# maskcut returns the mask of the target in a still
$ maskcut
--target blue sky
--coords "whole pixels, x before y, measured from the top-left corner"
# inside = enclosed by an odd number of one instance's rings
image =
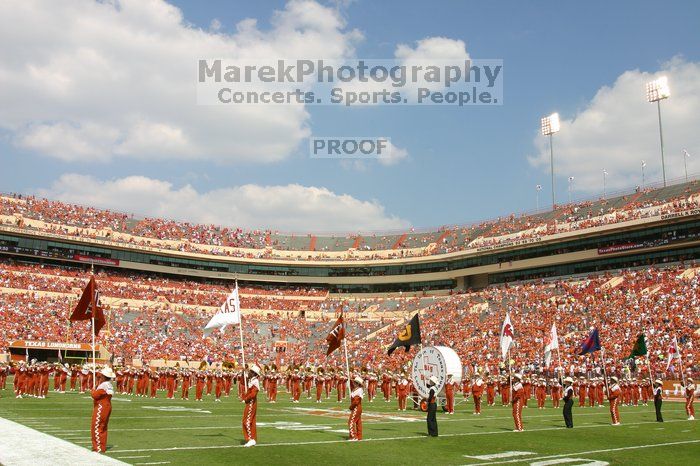
[[[416,45],[416,41],[436,36],[464,42],[470,57],[504,59],[504,106],[456,108],[441,106],[416,106],[357,108],[310,106],[305,123],[313,136],[374,134],[391,137],[394,144],[408,151],[408,157],[389,167],[371,161],[360,168],[333,160],[310,159],[305,139],[276,162],[171,159],[138,153],[96,161],[88,156],[71,160],[51,154],[27,139],[38,134],[21,135],[21,128],[61,118],[61,106],[43,115],[42,103],[28,94],[21,98],[36,109],[21,120],[0,110],[0,147],[4,168],[0,172],[0,188],[6,192],[37,193],[150,215],[154,214],[264,227],[271,221],[276,228],[297,230],[307,225],[314,229],[391,227],[420,227],[469,222],[535,208],[535,184],[543,185],[540,206],[549,202],[549,167],[540,163],[548,147],[537,137],[540,117],[557,110],[565,121],[559,154],[559,135],[555,136],[559,200],[566,200],[566,177],[575,175],[574,198],[600,195],[599,174],[604,167],[609,170],[611,190],[638,184],[639,161],[648,160],[647,179],[660,179],[656,111],[644,101],[643,78],[668,73],[674,95],[669,100],[667,171],[679,177],[682,169],[681,146],[699,154],[697,103],[700,42],[697,31],[700,3],[691,1],[653,2],[566,2],[378,1],[357,0],[337,6],[321,2],[323,6],[335,8],[345,24],[342,31],[358,30],[363,38],[353,43],[357,58],[391,58],[398,44]],[[321,203],[313,213],[299,212],[304,222],[275,222],[275,209],[265,209],[265,214],[241,213],[241,221],[224,219],[221,205],[212,207],[209,217],[141,201],[137,195],[130,202],[90,195],[57,182],[65,173],[88,177],[99,190],[102,183],[135,175],[168,182],[177,190],[188,184],[199,194],[240,185],[322,187],[338,196],[347,195],[361,202],[374,202],[374,209],[365,215],[396,220],[363,224],[362,206],[351,223],[321,220],[342,215],[343,203]],[[264,33],[276,27],[270,21],[274,10],[285,10],[286,2],[174,1],[188,27],[210,31],[213,19],[222,24],[217,34],[234,34],[239,21],[255,17],[258,30]],[[26,63],[42,59],[31,51],[26,36],[14,37],[6,31],[15,55]],[[606,109],[611,109],[601,128],[582,123]],[[626,104],[639,80],[640,111]],[[596,101],[596,94],[607,85],[609,92]],[[81,118],[79,109],[70,108],[72,119]],[[690,91],[696,95],[677,95],[680,88]],[[625,124],[628,115],[640,124]],[[48,36],[37,39],[39,50]],[[107,105],[101,112],[118,112]],[[81,39],[89,46],[90,34]],[[590,141],[591,156],[585,155]]]

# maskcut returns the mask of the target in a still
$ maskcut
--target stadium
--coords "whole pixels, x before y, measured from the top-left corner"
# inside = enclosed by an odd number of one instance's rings
[[[440,226],[419,228],[383,213],[383,205],[315,187],[246,185],[231,188],[228,171],[253,180],[267,180],[245,164],[260,163],[292,184],[294,169],[264,154],[285,144],[277,137],[295,116],[291,108],[243,107],[233,129],[209,129],[210,146],[196,145],[197,122],[183,123],[184,133],[139,121],[109,149],[102,147],[111,130],[93,108],[81,124],[76,101],[57,110],[42,107],[34,118],[0,110],[1,147],[8,153],[0,179],[0,464],[408,464],[696,464],[700,449],[694,406],[700,367],[700,181],[692,167],[700,73],[690,50],[687,64],[678,58],[657,74],[645,72],[647,101],[657,107],[661,154],[658,171],[641,159],[641,182],[625,171],[616,182],[604,167],[602,193],[583,187],[572,196],[574,176],[568,176],[568,197],[555,187],[555,161],[585,180],[595,155],[585,154],[581,165],[566,162],[576,153],[596,150],[563,136],[580,130],[586,111],[569,121],[555,113],[542,118],[539,139],[546,167],[532,157],[526,170],[474,159],[467,162],[483,171],[470,180],[476,187],[448,186],[451,174],[430,185],[432,160],[418,168],[419,182],[384,160],[317,160],[312,152],[292,161],[326,176],[328,185],[363,176],[397,193],[399,206],[418,212],[420,191],[465,190],[471,198],[428,200],[428,209],[446,213]],[[80,39],[84,24],[114,26],[124,41],[139,37],[124,63],[139,63],[142,39],[152,33],[165,69],[172,64],[167,49],[177,49],[181,35],[188,44],[188,84],[194,89],[195,59],[251,48],[243,63],[297,41],[319,53],[340,53],[320,46],[339,38],[328,26],[358,39],[346,24],[359,11],[372,11],[366,2],[291,1],[265,7],[273,32],[254,26],[257,9],[231,13],[237,32],[223,30],[220,20],[204,26],[198,15],[218,8],[187,3],[74,0],[66,9],[47,2],[0,5],[0,37],[16,41],[30,71],[39,62],[19,25],[31,25],[50,12],[61,18],[75,18],[76,56],[98,66],[114,58],[114,37],[105,42],[95,26]],[[679,118],[692,129],[683,133],[683,171],[664,159],[661,104],[683,101]],[[505,178],[551,177],[551,204],[540,207],[541,184],[536,184],[536,209],[514,187],[489,185],[488,169]],[[81,66],[57,53],[43,72],[54,71],[54,96],[67,96]],[[224,118],[202,86],[179,110]],[[197,181],[175,191],[172,180],[189,178],[191,166],[207,172],[204,183],[223,183],[218,189],[193,195]],[[137,99],[115,98],[111,112],[151,109],[154,87]],[[340,112],[308,105],[317,125],[341,128]],[[239,165],[219,165],[183,151],[222,151]],[[410,83],[404,91],[412,112],[452,113],[453,109],[419,109]],[[10,83],[12,56],[0,52],[0,82]],[[366,126],[343,131],[365,137],[375,117],[358,116]],[[129,88],[126,71],[109,74],[112,86]],[[128,175],[140,169],[162,171],[162,179]],[[411,50],[462,42],[442,37]],[[629,71],[592,99],[614,93]],[[162,73],[157,90],[179,91]],[[337,178],[312,164],[331,162]],[[394,60],[407,57],[406,44],[400,44]],[[150,155],[152,150],[172,153],[172,160]],[[66,166],[79,173],[54,178]],[[652,146],[644,156],[658,158],[658,145]],[[44,35],[39,50],[52,50]],[[614,158],[614,151],[605,147],[603,159]],[[563,156],[555,154],[561,132]],[[316,83],[303,91],[323,93]],[[487,91],[501,98],[508,89]],[[687,85],[691,70],[699,78]],[[405,153],[391,142],[393,154]],[[51,188],[36,188],[51,179]]]

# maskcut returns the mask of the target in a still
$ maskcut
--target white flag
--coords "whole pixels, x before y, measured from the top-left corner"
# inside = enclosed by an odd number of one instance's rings
[[[500,344],[502,356],[502,360],[507,357],[508,351],[514,339],[514,334],[512,325],[510,319],[508,312],[506,318],[502,326],[500,337]]]
[[[679,359],[681,358],[676,337],[674,336],[671,344],[668,349],[668,355],[666,371],[668,371],[669,367],[673,363],[674,359]]]
[[[218,328],[223,332],[228,325],[240,324],[240,302],[237,282],[235,288],[222,305],[218,313],[214,315],[204,329],[204,333],[207,334]]]
[[[555,323],[554,322],[549,333],[549,334],[545,336],[545,350],[545,368],[550,366],[552,351],[559,348],[558,341],[558,337]]]

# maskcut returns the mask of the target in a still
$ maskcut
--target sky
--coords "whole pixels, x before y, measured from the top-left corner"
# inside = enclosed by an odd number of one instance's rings
[[[684,178],[684,158],[691,176],[700,172],[700,40],[697,30],[700,2],[690,1],[549,2],[545,1],[257,1],[68,0],[64,1],[5,0],[0,5],[0,191],[30,194],[146,216],[292,232],[347,232],[392,231],[468,223],[551,206],[549,141],[540,135],[540,117],[558,111],[562,125],[553,140],[557,200],[577,199],[601,197],[604,182],[608,193],[642,184],[642,162],[646,184],[661,181],[661,167],[657,107],[645,101],[645,83],[666,75],[672,96],[661,103],[667,179]],[[426,105],[378,106],[204,106],[196,102],[196,62],[203,58],[295,57],[393,59],[409,55],[429,58],[456,57],[503,60],[503,105],[462,107]],[[310,158],[309,137],[371,135],[391,138],[395,156],[389,161],[333,160]]]

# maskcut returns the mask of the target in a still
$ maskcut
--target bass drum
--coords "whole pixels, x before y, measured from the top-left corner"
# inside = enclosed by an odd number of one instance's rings
[[[430,346],[424,348],[415,356],[413,361],[411,378],[414,386],[419,395],[423,398],[427,398],[429,391],[427,383],[431,376],[435,376],[438,381],[435,388],[438,395],[444,395],[444,388],[448,375],[451,374],[454,382],[460,384],[462,380],[462,366],[460,358],[454,350],[448,347],[442,346]]]

